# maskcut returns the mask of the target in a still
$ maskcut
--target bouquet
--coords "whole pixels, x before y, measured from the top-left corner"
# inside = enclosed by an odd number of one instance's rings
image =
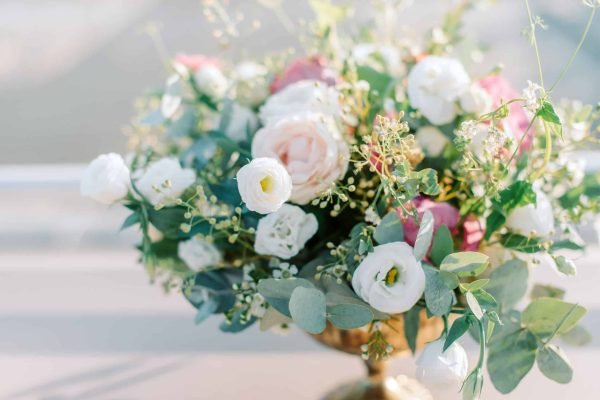
[[[197,309],[197,324],[214,314],[223,315],[222,331],[238,333],[257,323],[263,331],[284,328],[292,323],[315,335],[331,325],[341,330],[364,329],[371,335],[362,348],[363,358],[385,358],[394,350],[379,330],[402,315],[407,343],[415,350],[420,314],[443,320],[445,326],[439,338],[427,345],[417,362],[419,377],[429,385],[456,383],[466,399],[480,398],[485,364],[493,385],[504,394],[513,390],[536,362],[543,375],[562,384],[571,380],[572,368],[554,339],[583,343],[588,335],[578,322],[586,312],[582,305],[565,302],[561,288],[527,283],[531,268],[550,268],[567,277],[577,274],[571,254],[584,248],[576,227],[599,211],[600,175],[586,175],[580,160],[568,153],[597,142],[594,132],[599,109],[573,101],[555,102],[551,95],[555,85],[544,87],[541,66],[538,84],[531,82],[520,92],[513,88],[498,68],[476,77],[456,54],[461,45],[460,18],[475,2],[466,0],[450,11],[442,24],[419,42],[381,34],[377,24],[354,35],[340,35],[337,23],[349,16],[349,9],[323,0],[311,0],[317,18],[309,27],[313,38],[304,56],[276,55],[234,64],[204,55],[178,53],[170,62],[166,87],[145,97],[130,130],[132,152],[124,157],[113,153],[100,156],[88,166],[81,184],[81,193],[107,204],[120,203],[131,211],[122,228],[137,226],[142,235],[138,251],[150,277],[179,292]],[[479,361],[471,368],[457,339],[469,334],[480,343]],[[529,37],[537,51],[535,30],[540,21],[530,15]],[[598,4],[588,0],[590,24]]]

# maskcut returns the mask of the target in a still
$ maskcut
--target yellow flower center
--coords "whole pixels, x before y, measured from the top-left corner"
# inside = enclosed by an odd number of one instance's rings
[[[267,193],[271,191],[273,184],[271,176],[265,176],[260,182],[261,187],[262,191]]]
[[[385,278],[385,282],[387,286],[392,286],[398,281],[399,277],[399,272],[398,268],[394,266],[387,273]]]

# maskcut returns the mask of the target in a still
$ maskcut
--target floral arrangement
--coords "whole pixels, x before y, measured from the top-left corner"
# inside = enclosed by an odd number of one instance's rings
[[[576,275],[576,266],[569,255],[584,248],[576,226],[600,210],[600,175],[585,175],[580,159],[568,157],[570,152],[597,142],[598,108],[571,101],[553,103],[551,87],[544,86],[540,67],[540,84],[531,83],[519,93],[497,69],[476,78],[453,53],[461,44],[460,18],[474,1],[461,2],[423,42],[408,42],[367,29],[352,37],[338,35],[337,23],[348,16],[348,8],[312,0],[318,19],[310,26],[315,39],[304,57],[276,56],[233,64],[203,55],[178,54],[169,62],[170,75],[164,89],[146,96],[130,132],[133,151],[124,158],[114,153],[101,155],[88,166],[81,185],[82,194],[107,204],[120,203],[132,211],[122,227],[139,226],[141,259],[152,279],[162,279],[165,289],[178,289],[197,310],[196,323],[214,314],[223,314],[223,332],[239,332],[257,323],[262,331],[286,327],[292,322],[311,334],[321,333],[329,323],[340,329],[368,329],[371,339],[363,346],[364,358],[386,358],[392,350],[378,330],[391,319],[404,317],[404,334],[414,352],[420,314],[443,319],[445,328],[439,339],[427,345],[418,362],[418,376],[429,385],[461,385],[465,400],[480,398],[485,361],[493,385],[503,394],[513,390],[535,363],[546,377],[564,384],[572,378],[571,366],[554,339],[583,343],[588,335],[578,322],[586,311],[581,305],[565,302],[561,288],[527,284],[531,268],[551,268],[561,275]],[[469,369],[465,352],[456,340],[470,333],[480,344],[479,362]],[[540,21],[530,15],[529,36],[537,51],[535,29]],[[589,1],[590,24],[598,4]]]

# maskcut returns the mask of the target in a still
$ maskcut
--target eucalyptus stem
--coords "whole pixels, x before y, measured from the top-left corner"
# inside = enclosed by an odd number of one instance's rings
[[[478,320],[479,330],[479,339],[480,348],[479,357],[477,365],[477,368],[482,368],[483,366],[485,355],[485,344],[486,338],[485,331],[482,320]]]

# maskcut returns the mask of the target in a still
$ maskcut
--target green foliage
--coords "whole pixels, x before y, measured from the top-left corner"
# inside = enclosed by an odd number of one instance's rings
[[[178,119],[170,121],[167,126],[166,135],[172,138],[179,138],[188,136],[192,134],[197,125],[199,120],[199,116],[197,111],[195,107],[186,107],[183,113]]]
[[[430,258],[434,265],[439,266],[445,257],[453,252],[454,248],[452,237],[450,231],[446,225],[442,223],[438,228],[434,235],[431,249],[429,258]]]
[[[440,264],[440,270],[457,274],[460,277],[476,276],[482,273],[489,266],[489,257],[484,254],[476,252],[458,252],[447,255]]]
[[[203,135],[194,141],[194,143],[179,157],[183,164],[192,165],[197,170],[202,170],[209,162],[214,157],[217,150],[217,144],[213,138],[207,135]]]
[[[405,313],[403,314],[404,322],[404,332],[407,342],[412,353],[415,354],[416,350],[418,332],[420,324],[420,317],[421,307],[415,306]]]
[[[326,326],[326,297],[320,290],[313,288],[309,288],[298,286],[294,290],[289,301],[289,308],[290,314],[294,322],[301,328],[310,333],[317,334],[322,332]]]
[[[501,236],[499,240],[504,247],[509,249],[526,253],[536,253],[544,250],[545,249],[542,243],[539,239],[535,238],[528,237],[518,234],[508,233]]]
[[[548,100],[544,100],[541,107],[537,110],[537,116],[550,125],[550,128],[560,136],[562,137],[562,128],[561,121],[552,104]]]
[[[254,323],[256,322],[256,318],[252,317],[249,321],[244,320],[244,310],[240,309],[234,312],[231,317],[222,322],[219,326],[219,328],[222,332],[229,333],[238,333],[250,327]]]
[[[580,325],[576,325],[574,328],[560,335],[560,338],[566,343],[573,346],[583,346],[589,344],[592,340],[592,336],[587,329]]]
[[[574,328],[578,321],[585,315],[586,311],[582,306],[553,298],[540,298],[531,302],[522,313],[522,324],[541,339],[546,339],[550,338],[556,334],[563,334]]]
[[[466,292],[465,297],[470,310],[477,319],[482,319],[484,314],[484,313],[479,302],[473,293],[474,292]]]
[[[357,72],[359,80],[363,80],[369,83],[371,91],[375,91],[379,93],[380,96],[387,92],[388,88],[393,81],[393,77],[385,73],[376,70],[368,66],[357,66]]]
[[[532,187],[531,183],[524,181],[517,181],[499,193],[498,197],[492,201],[492,211],[487,218],[486,225],[485,239],[489,240],[492,234],[502,227],[506,221],[509,212],[514,209],[523,206],[536,203],[536,195]]]
[[[483,385],[483,374],[481,368],[476,368],[469,375],[465,381],[462,388],[463,394],[463,400],[479,400],[481,393]]]
[[[538,367],[543,374],[548,378],[559,383],[564,384],[568,383],[572,380],[573,370],[565,354],[556,346],[549,344],[539,348],[536,359]]]
[[[487,369],[493,384],[498,391],[504,394],[511,392],[520,382],[523,378],[530,370],[534,364],[538,345],[536,337],[527,329],[520,329],[505,336],[502,340],[492,341],[489,348],[489,354],[487,362]]]
[[[548,297],[552,298],[563,299],[565,292],[565,290],[551,285],[547,285],[535,284],[529,296],[533,299],[544,297]]]
[[[384,244],[392,242],[403,241],[404,239],[404,232],[403,225],[396,211],[392,210],[385,215],[381,221],[377,226],[374,232],[373,237],[378,244]]]
[[[413,251],[414,255],[417,260],[422,260],[426,255],[431,244],[433,234],[434,226],[434,218],[431,212],[427,210],[423,214],[421,219],[418,233],[415,242]]]
[[[447,336],[445,340],[443,349],[444,351],[452,345],[452,344],[466,333],[472,325],[471,318],[467,313],[454,321],[451,327],[448,332]]]
[[[290,299],[293,292],[297,287],[312,288],[316,287],[308,280],[301,278],[294,278],[290,279],[264,279],[259,282],[257,288],[258,291],[272,307],[281,313],[291,318],[291,313],[289,307]]]
[[[140,215],[138,212],[134,212],[128,216],[123,223],[120,228],[121,231],[126,229],[132,226],[140,223]]]
[[[448,314],[455,300],[454,292],[447,286],[439,271],[433,267],[425,266],[424,269],[426,276],[426,283],[424,295],[427,308],[431,314],[439,316]]]
[[[354,303],[348,303],[346,304],[337,304],[327,308],[327,318],[332,324],[341,329],[349,329],[358,328],[366,325],[373,320],[373,314],[368,306]]]
[[[493,270],[490,275],[490,282],[486,289],[497,301],[501,311],[507,311],[513,308],[518,302],[527,292],[528,270],[526,263],[518,259],[513,259],[498,267]]]
[[[222,271],[215,270],[213,271],[206,271],[200,272],[186,279],[183,284],[183,293],[186,299],[198,310],[195,320],[198,324],[212,314],[222,313],[232,308],[235,303],[235,295],[232,289],[231,282],[227,279]]]

